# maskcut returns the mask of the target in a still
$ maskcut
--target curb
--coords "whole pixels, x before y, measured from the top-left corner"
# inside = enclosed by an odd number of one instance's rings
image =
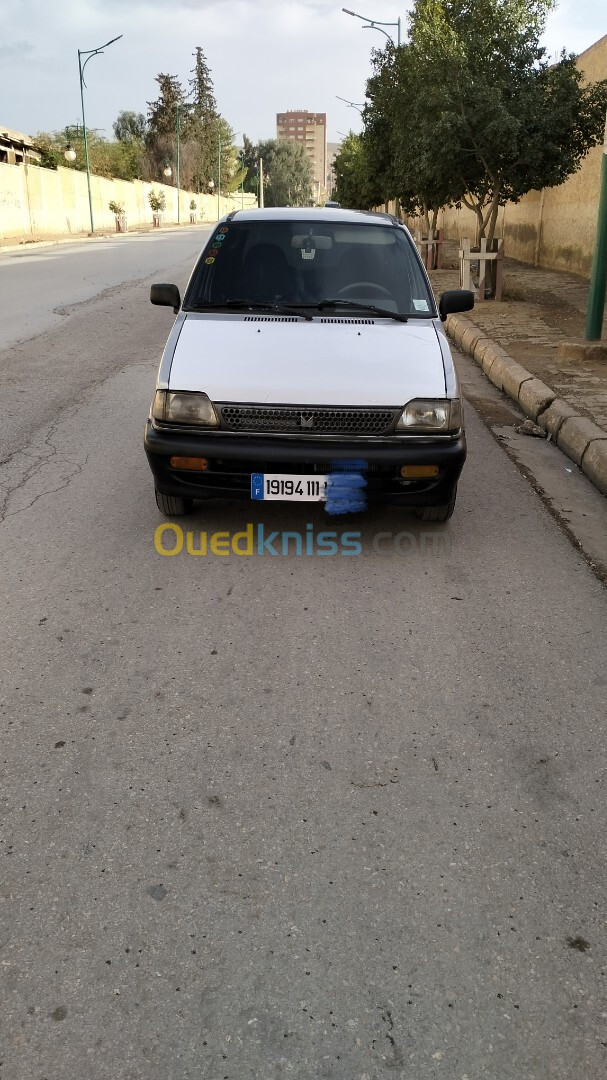
[[[607,432],[585,416],[580,414],[564,400],[559,398],[551,388],[519,364],[469,320],[460,315],[449,315],[446,324],[447,334],[462,351],[473,358],[494,385],[515,401],[526,415],[546,431],[559,448],[577,465],[598,490],[607,496]]]

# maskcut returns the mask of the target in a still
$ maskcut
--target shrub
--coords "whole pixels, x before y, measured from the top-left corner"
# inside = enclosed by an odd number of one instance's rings
[[[164,210],[166,206],[166,197],[164,191],[159,192],[154,189],[148,193],[148,198],[152,212],[159,212]]]

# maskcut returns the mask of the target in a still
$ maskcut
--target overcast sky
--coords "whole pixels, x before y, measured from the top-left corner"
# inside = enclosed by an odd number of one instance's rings
[[[360,129],[360,114],[337,100],[336,95],[362,103],[371,47],[381,47],[383,35],[342,12],[340,0],[0,0],[0,124],[27,133],[59,129],[80,120],[77,50],[94,49],[120,33],[124,37],[87,65],[85,103],[87,123],[112,138],[112,125],[120,109],[147,113],[146,102],[157,97],[157,73],[176,74],[184,84],[188,79],[195,47],[201,45],[211,68],[218,105],[235,132],[244,132],[254,140],[275,136],[275,112],[301,108],[327,113],[329,141],[340,141],[340,133]],[[563,0],[550,17],[544,43],[551,56],[565,46],[568,51],[581,52],[607,32],[607,3],[603,0]],[[352,7],[366,16],[395,22],[400,15],[404,21],[410,3],[382,0],[351,0]]]

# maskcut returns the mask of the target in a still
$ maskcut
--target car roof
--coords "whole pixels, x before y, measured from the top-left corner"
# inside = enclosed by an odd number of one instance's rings
[[[405,229],[404,225],[400,220],[389,214],[381,212],[349,210],[327,207],[312,207],[300,208],[278,207],[241,210],[233,211],[222,219],[220,223],[227,222],[275,222],[279,221],[290,222],[314,222],[321,223],[334,222],[371,225],[397,225]]]

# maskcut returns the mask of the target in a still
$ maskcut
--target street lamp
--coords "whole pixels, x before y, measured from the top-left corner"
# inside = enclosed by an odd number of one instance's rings
[[[170,179],[172,175],[172,168],[169,162],[167,161],[163,169],[163,175],[168,179]]]
[[[83,76],[86,65],[92,57],[103,52],[107,47],[123,37],[119,35],[98,48],[93,50],[83,51],[78,49],[79,74],[84,138],[88,193],[91,229],[91,233],[94,233],[94,226],[91,191],[90,168],[87,131],[85,116],[83,88],[86,85]],[[82,57],[88,58],[82,64]]]
[[[244,180],[245,176],[244,155],[244,147],[239,153],[241,164],[241,209],[244,209]]]
[[[362,114],[362,110],[365,106],[365,103],[355,103],[337,95],[335,95],[337,99],[345,103],[350,107],[354,108]]]
[[[64,154],[65,159],[69,162],[74,162],[76,158],[76,152],[69,142],[65,147]]]
[[[367,18],[346,8],[342,8],[343,12],[351,16],[358,18],[366,24],[363,28],[375,29],[384,34],[389,40],[393,42],[393,37],[381,28],[385,26],[397,27],[397,47],[401,46],[401,21],[400,16],[396,22],[392,22],[373,20]]]

